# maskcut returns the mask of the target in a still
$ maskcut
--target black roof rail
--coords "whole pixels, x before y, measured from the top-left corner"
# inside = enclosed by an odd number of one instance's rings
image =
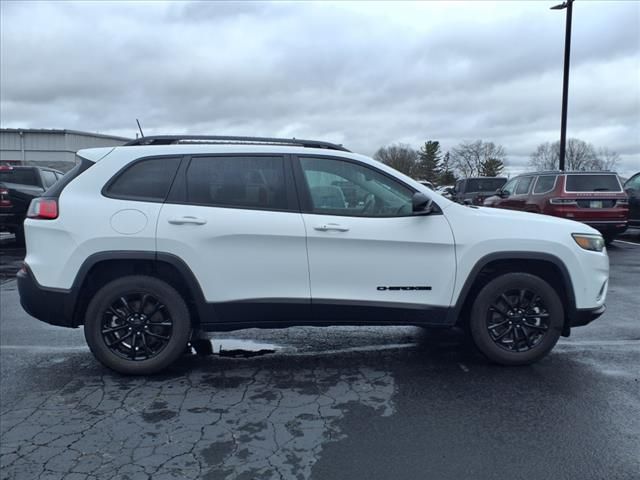
[[[226,144],[254,144],[281,145],[300,146],[308,148],[316,148],[345,151],[346,152],[351,152],[341,145],[315,140],[306,140],[293,138],[289,139],[283,138],[259,137],[233,136],[188,135],[161,135],[159,136],[148,136],[140,137],[123,145],[126,146],[161,145],[167,145],[185,143],[203,143]]]

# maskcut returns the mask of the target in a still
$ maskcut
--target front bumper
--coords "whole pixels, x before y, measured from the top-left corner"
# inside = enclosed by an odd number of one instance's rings
[[[604,313],[606,309],[605,305],[600,305],[602,306],[590,309],[577,309],[574,315],[570,320],[570,326],[572,327],[583,326],[588,324],[595,320],[599,317]]]
[[[69,327],[75,327],[73,320],[73,297],[70,290],[53,289],[40,286],[27,265],[17,273],[17,282],[21,305],[26,312],[37,319],[50,324],[55,325]]]

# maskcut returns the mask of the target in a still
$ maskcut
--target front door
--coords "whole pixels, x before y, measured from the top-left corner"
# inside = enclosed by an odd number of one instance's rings
[[[365,164],[348,159],[300,156],[296,165],[296,181],[303,206],[303,216],[306,229],[311,285],[312,309],[316,320],[331,322],[375,322],[396,321],[442,323],[452,297],[456,268],[453,234],[445,218],[440,212],[422,216],[414,215],[412,211],[413,188],[384,173]]]

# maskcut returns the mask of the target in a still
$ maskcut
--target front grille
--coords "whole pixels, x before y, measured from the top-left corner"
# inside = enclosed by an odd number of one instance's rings
[[[583,199],[575,201],[580,208],[611,208],[615,207],[616,203],[616,199],[598,199],[582,200]]]

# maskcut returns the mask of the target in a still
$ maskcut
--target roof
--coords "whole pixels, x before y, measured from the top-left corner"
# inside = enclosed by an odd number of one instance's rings
[[[515,175],[510,178],[527,177],[533,175],[593,175],[608,174],[613,175],[617,175],[617,173],[611,170],[590,170],[586,171],[578,170],[541,170],[536,172],[526,172]]]
[[[25,128],[0,128],[0,133],[27,133],[50,134],[68,134],[101,138],[116,140],[126,142],[130,142],[131,138],[117,136],[105,134],[65,129],[47,129]]]
[[[323,141],[292,138],[259,137],[241,136],[223,136],[201,135],[164,135],[162,136],[144,136],[128,142],[125,146],[158,145],[199,144],[240,145],[266,145],[299,146],[309,148],[315,148],[344,151],[349,152],[346,148],[341,145]]]

